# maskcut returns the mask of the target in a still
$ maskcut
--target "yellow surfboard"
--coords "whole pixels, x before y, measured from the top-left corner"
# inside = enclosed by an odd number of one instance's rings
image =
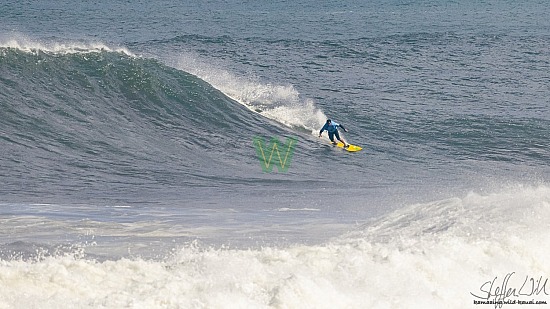
[[[342,148],[348,151],[349,152],[356,152],[362,150],[362,147],[350,144],[349,143],[345,146],[348,146],[344,148],[344,144],[342,142],[338,142],[338,144],[336,144],[337,147]]]

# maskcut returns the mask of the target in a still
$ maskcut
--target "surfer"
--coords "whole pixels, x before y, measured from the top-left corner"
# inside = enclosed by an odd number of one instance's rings
[[[346,133],[347,131],[342,125],[335,122],[332,122],[331,119],[328,119],[325,124],[321,129],[319,133],[320,138],[324,130],[327,130],[329,137],[329,138],[333,144],[337,144],[334,140],[335,135],[337,139],[338,140],[343,143],[344,147],[345,148],[349,146],[340,138],[338,130],[338,127],[342,128]]]

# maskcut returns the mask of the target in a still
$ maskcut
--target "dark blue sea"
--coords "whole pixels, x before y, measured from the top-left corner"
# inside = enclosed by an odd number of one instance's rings
[[[466,0],[280,1],[251,0],[173,1],[5,1],[0,2],[0,308],[473,308],[475,301],[519,301],[550,302],[550,172],[550,7],[545,1]],[[319,138],[319,130],[329,118],[347,128],[340,136],[364,150],[352,153],[330,145],[326,132]],[[264,141],[262,150],[275,161],[287,157],[285,168],[265,171],[257,140]],[[278,140],[279,157],[269,141]],[[512,288],[516,293],[498,294]]]

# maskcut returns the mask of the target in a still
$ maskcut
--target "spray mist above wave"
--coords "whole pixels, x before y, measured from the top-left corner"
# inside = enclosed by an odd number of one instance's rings
[[[260,113],[265,116],[292,128],[310,131],[313,135],[323,125],[327,117],[322,111],[315,106],[313,100],[301,98],[297,90],[291,85],[277,85],[269,83],[265,83],[254,77],[240,77],[226,70],[205,63],[192,56],[186,55],[179,57],[174,66],[179,69],[183,70],[195,75],[204,80],[234,100],[242,104],[251,110]]]

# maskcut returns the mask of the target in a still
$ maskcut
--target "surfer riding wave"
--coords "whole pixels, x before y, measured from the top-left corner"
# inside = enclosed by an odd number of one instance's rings
[[[338,127],[342,128],[346,133],[348,131],[342,125],[332,121],[331,119],[328,119],[325,124],[321,129],[319,133],[319,137],[321,137],[324,130],[325,131],[326,130],[328,132],[329,138],[333,144],[338,144],[334,141],[334,137],[336,137],[338,141],[342,142],[345,148],[349,146],[344,142],[344,140],[340,138],[338,130]]]

